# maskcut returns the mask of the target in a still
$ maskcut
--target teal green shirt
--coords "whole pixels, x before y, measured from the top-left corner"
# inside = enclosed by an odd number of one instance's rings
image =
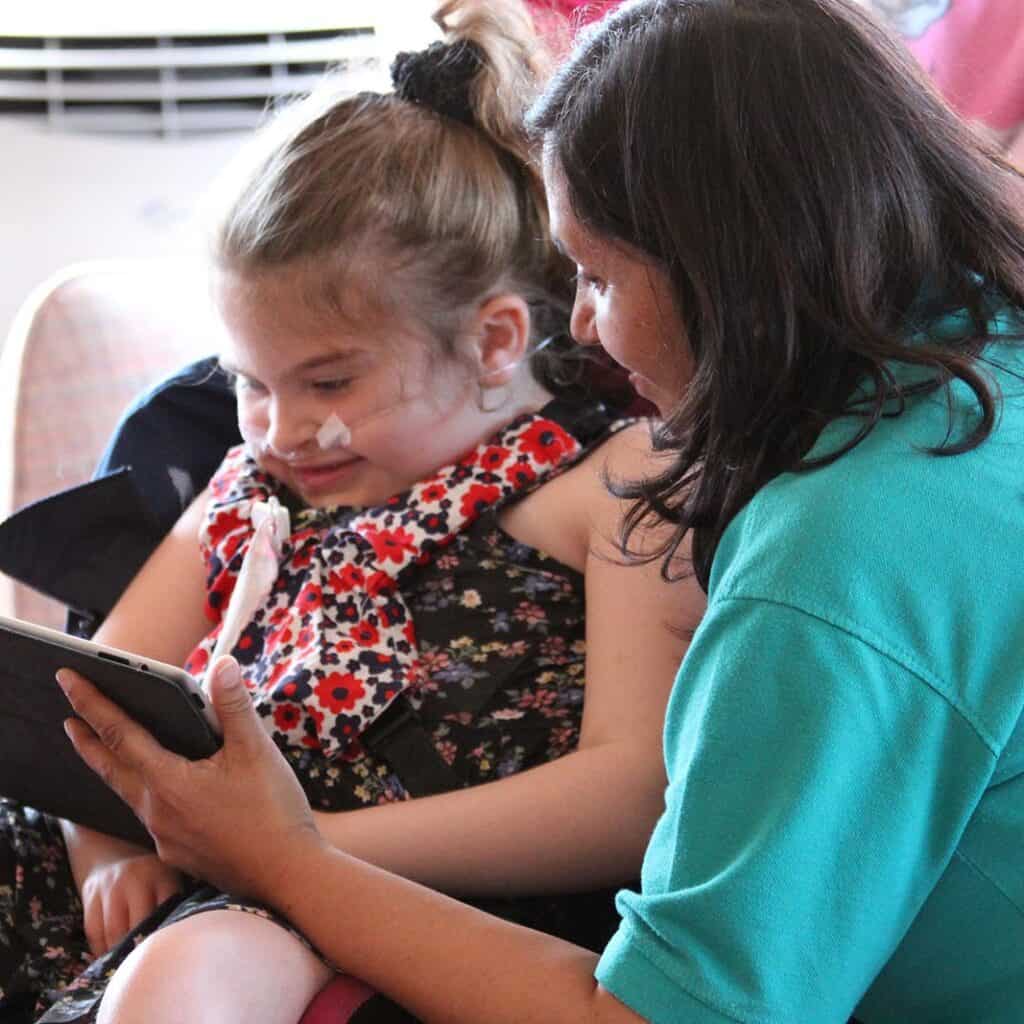
[[[1019,1024],[1024,1020],[1024,469],[1024,381],[997,370],[1004,402],[996,433],[979,448],[957,457],[936,457],[921,451],[946,437],[948,410],[942,394],[912,402],[903,416],[884,421],[860,445],[827,468],[779,477],[761,490],[728,527],[714,559],[706,614],[679,674],[669,706],[664,738],[668,779],[665,808],[644,860],[641,893],[620,893],[621,926],[599,963],[597,977],[615,996],[655,1024],[739,1022],[843,1023],[854,1012],[865,1023]],[[988,354],[1024,374],[1024,355],[993,345]],[[840,421],[820,439],[814,453],[830,450],[851,426]],[[975,405],[956,387],[958,428],[971,421]]]

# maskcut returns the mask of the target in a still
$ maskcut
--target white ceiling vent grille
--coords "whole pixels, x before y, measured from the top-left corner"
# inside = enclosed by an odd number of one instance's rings
[[[356,24],[305,31],[181,36],[89,37],[0,36],[0,115],[14,115],[48,122],[54,129],[176,136],[251,128],[261,120],[268,105],[309,91],[325,69],[335,69],[350,79],[353,92],[379,86],[380,63],[375,26]]]

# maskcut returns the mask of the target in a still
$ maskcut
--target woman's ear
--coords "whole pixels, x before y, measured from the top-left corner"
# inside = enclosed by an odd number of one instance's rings
[[[511,382],[517,368],[526,358],[530,334],[530,311],[525,299],[516,293],[502,293],[485,300],[477,310],[473,335],[475,339],[479,382],[482,389],[505,386]]]

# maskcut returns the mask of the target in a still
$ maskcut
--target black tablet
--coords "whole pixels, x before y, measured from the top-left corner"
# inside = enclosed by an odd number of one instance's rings
[[[73,711],[54,678],[62,666],[79,672],[153,734],[166,748],[193,759],[208,757],[221,745],[214,711],[194,679],[182,669],[29,623],[0,616],[0,796],[129,840],[152,846],[151,838],[134,814],[79,758],[64,731],[63,722]]]

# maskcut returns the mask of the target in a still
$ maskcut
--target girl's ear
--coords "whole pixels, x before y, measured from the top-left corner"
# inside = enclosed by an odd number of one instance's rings
[[[475,320],[476,357],[478,365],[479,382],[482,389],[505,386],[511,382],[517,368],[526,357],[530,333],[530,310],[524,298],[516,293],[502,293],[485,300],[478,308]]]

